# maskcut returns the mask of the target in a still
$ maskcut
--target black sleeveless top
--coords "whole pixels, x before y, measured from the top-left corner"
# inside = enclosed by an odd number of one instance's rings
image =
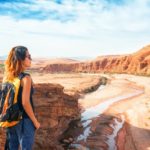
[[[29,117],[25,111],[22,105],[22,95],[23,87],[20,85],[18,93],[18,101],[20,109],[21,110],[23,111],[23,118],[29,118]],[[34,92],[33,86],[31,82],[30,98],[30,102],[33,110],[34,112],[34,108],[32,96]],[[26,75],[30,76],[31,75],[27,73],[23,73],[23,77],[22,78],[26,76]]]

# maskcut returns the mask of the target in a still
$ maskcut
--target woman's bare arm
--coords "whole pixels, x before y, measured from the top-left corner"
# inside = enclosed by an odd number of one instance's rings
[[[31,119],[33,123],[37,130],[40,126],[40,124],[37,120],[34,114],[30,101],[30,97],[31,83],[31,77],[29,76],[25,76],[22,80],[23,91],[22,94],[22,104],[25,111],[28,115],[30,119]]]

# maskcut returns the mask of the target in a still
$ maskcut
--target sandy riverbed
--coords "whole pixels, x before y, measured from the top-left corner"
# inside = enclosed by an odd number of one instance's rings
[[[91,107],[91,106],[101,102],[101,100],[104,101],[114,97],[118,95],[133,92],[133,89],[143,90],[143,94],[141,94],[138,96],[129,98],[122,101],[117,102],[111,105],[104,113],[105,117],[102,118],[109,118],[108,117],[112,116],[117,118],[120,116],[124,116],[125,118],[125,123],[122,131],[121,129],[116,140],[117,142],[117,146],[118,150],[149,150],[150,148],[150,91],[150,78],[148,77],[144,77],[129,75],[119,75],[115,74],[117,75],[106,76],[110,78],[111,82],[111,83],[107,85],[105,89],[101,91],[100,96],[101,96],[98,100],[88,102],[84,101],[84,103],[80,102],[82,106],[86,109],[86,107]],[[97,117],[92,125],[92,129],[94,133],[95,132],[99,130],[97,129],[101,129],[101,119]],[[99,135],[95,136],[93,132],[93,136],[92,133],[90,138],[89,136],[89,142],[91,146],[92,144],[91,139],[95,138],[95,140],[99,140]],[[106,119],[106,120],[105,123],[109,121]],[[110,134],[109,132],[108,130],[108,134]],[[106,129],[105,127],[104,130]]]
[[[134,149],[139,150],[149,150],[150,148],[150,78],[148,77],[144,77],[128,75],[113,75],[117,80],[120,79],[125,79],[129,81],[130,82],[134,82],[135,84],[139,86],[143,86],[144,89],[144,93],[141,95],[130,99],[124,100],[126,101],[119,102],[113,105],[112,106],[107,112],[110,114],[121,114],[125,115],[126,119],[126,129],[127,131],[126,136],[126,140],[124,149],[127,150],[131,149],[130,150]],[[134,146],[130,144],[129,138],[134,142]],[[118,142],[119,145],[122,142]]]

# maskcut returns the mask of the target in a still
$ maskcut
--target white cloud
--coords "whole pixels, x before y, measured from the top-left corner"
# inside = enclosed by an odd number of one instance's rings
[[[150,11],[149,7],[148,0],[136,0],[133,2],[128,2],[124,5],[106,5],[106,1],[101,1],[96,0],[95,3],[91,0],[85,3],[77,1],[69,1],[65,0],[64,4],[57,4],[51,1],[37,1],[36,4],[30,6],[26,4],[26,7],[30,7],[30,10],[35,10],[42,9],[40,10],[48,12],[51,10],[57,10],[60,14],[70,13],[74,14],[74,18],[71,20],[66,22],[62,22],[57,19],[53,19],[49,18],[44,20],[22,19],[17,20],[7,16],[0,16],[0,38],[1,42],[0,55],[4,53],[4,49],[8,51],[11,47],[15,45],[22,44],[29,47],[33,54],[34,55],[59,56],[79,56],[83,55],[92,56],[107,54],[124,53],[132,52],[150,43],[150,28],[149,30],[150,22],[149,18],[150,16]]]

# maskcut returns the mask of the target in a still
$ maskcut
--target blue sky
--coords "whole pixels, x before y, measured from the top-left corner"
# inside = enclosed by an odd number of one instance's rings
[[[91,57],[96,57],[102,55],[114,54],[114,55],[134,52],[147,45],[150,44],[150,0],[0,0],[0,56],[7,55],[12,46],[21,45],[27,46],[33,57],[76,57],[80,56]]]

